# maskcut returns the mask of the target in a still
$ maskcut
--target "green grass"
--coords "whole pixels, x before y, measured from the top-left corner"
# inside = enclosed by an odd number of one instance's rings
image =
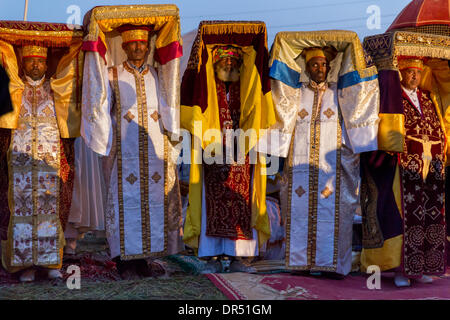
[[[0,286],[0,299],[41,300],[84,300],[88,299],[103,300],[115,299],[122,300],[126,300],[130,299],[137,300],[176,300],[191,299],[226,300],[226,297],[213,285],[208,278],[202,275],[175,274],[167,278],[149,278],[133,281],[113,281],[105,282],[81,281],[81,289],[67,289],[65,282],[54,284],[46,281],[8,286]]]
[[[12,285],[0,285],[0,300],[6,299],[35,300],[84,300],[88,299],[103,300],[110,299],[129,300],[127,299],[140,300],[148,299],[157,300],[180,300],[195,299],[226,300],[226,296],[221,293],[205,275],[195,275],[185,272],[176,264],[164,258],[163,261],[168,268],[168,276],[157,278],[146,278],[138,280],[104,281],[101,282],[90,280],[81,279],[81,289],[67,289],[66,283],[62,281],[55,283],[45,280],[40,280],[33,283],[18,284]],[[100,255],[107,256],[107,246],[106,239],[92,235],[88,233],[85,238],[79,241],[77,251],[79,253],[95,253]]]

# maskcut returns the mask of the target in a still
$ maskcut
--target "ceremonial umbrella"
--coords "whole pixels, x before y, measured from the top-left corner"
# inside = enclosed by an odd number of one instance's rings
[[[387,31],[390,31],[400,29],[433,25],[443,25],[450,26],[450,0],[413,0],[404,8],[396,18]]]

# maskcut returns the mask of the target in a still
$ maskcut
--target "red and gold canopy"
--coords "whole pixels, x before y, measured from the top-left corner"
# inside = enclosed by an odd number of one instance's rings
[[[124,25],[149,26],[157,34],[155,46],[156,46],[155,60],[161,64],[165,64],[170,61],[182,56],[182,42],[180,33],[179,12],[178,8],[174,5],[169,4],[167,5],[137,5],[101,6],[95,7],[85,15],[85,26],[87,33],[84,39],[83,50],[97,52],[105,59],[105,55],[107,50],[107,42],[105,38],[105,34],[112,32]]]
[[[446,36],[449,36],[450,16],[450,0],[413,0],[402,10],[388,29],[387,32],[396,30],[413,31],[438,34]]]
[[[21,65],[24,47],[33,46],[43,47],[47,49],[47,59],[48,69],[46,75],[50,82],[54,95],[56,114],[61,137],[66,138],[79,136],[81,113],[81,85],[83,65],[83,54],[81,50],[83,38],[83,32],[82,27],[57,23],[10,21],[0,21],[0,64],[5,67],[10,79],[9,87],[14,110],[0,117],[0,128],[13,129],[17,127],[21,104],[23,88]]]

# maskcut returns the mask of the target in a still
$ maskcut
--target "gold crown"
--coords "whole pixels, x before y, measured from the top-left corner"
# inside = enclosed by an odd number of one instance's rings
[[[423,66],[423,61],[420,59],[399,59],[398,62],[398,66],[399,70],[403,70],[409,68],[414,68],[418,69],[423,70],[424,64]]]
[[[131,30],[123,31],[121,34],[123,42],[124,43],[126,43],[136,41],[148,41],[148,30],[136,29],[135,30]]]
[[[46,59],[47,57],[47,49],[46,47],[27,45],[29,46],[23,46],[23,49],[22,54],[23,58],[30,57],[40,57]]]

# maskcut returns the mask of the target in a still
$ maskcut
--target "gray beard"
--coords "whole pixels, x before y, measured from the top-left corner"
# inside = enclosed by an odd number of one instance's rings
[[[227,71],[223,69],[219,69],[216,73],[218,79],[224,82],[235,82],[239,81],[240,77],[240,73],[238,69],[233,69],[229,71]]]

